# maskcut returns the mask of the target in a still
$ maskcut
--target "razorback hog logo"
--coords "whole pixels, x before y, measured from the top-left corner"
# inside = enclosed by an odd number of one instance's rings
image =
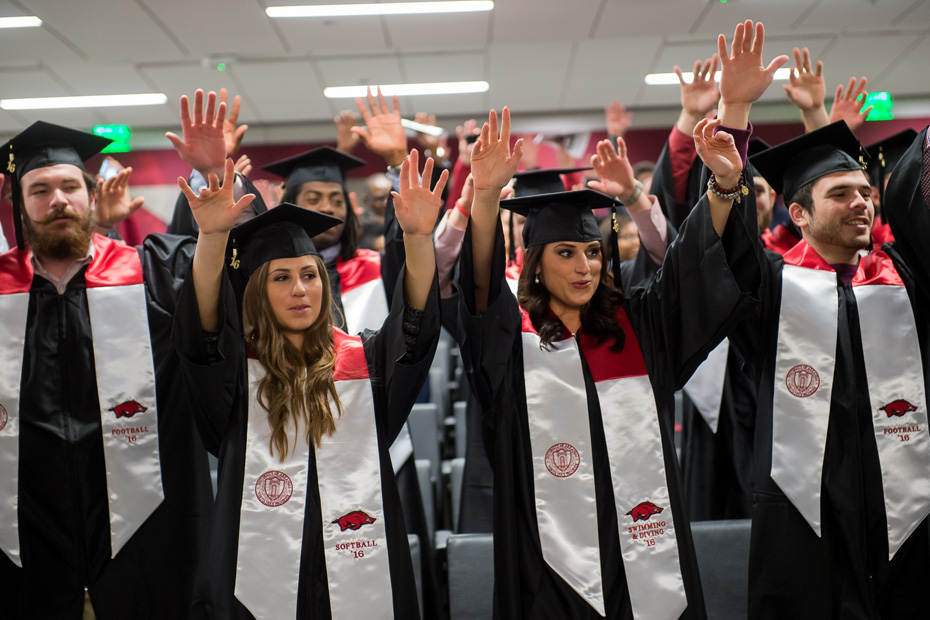
[[[134,400],[128,400],[108,410],[115,413],[117,419],[124,417],[131,417],[138,413],[147,411],[147,408]]]
[[[879,408],[881,411],[885,411],[888,417],[898,416],[902,416],[909,412],[917,411],[917,407],[905,399],[899,399],[889,403],[884,406]]]
[[[649,501],[643,501],[626,514],[632,517],[634,523],[641,520],[648,520],[650,516],[663,512],[663,508],[656,505]]]
[[[354,531],[359,529],[365,525],[374,523],[377,519],[360,510],[355,510],[331,522],[333,524],[338,524],[343,532],[349,529]]]

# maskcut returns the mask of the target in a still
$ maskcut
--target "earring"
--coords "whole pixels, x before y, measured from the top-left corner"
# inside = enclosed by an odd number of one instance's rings
[[[535,276],[534,281],[537,285],[538,284],[540,283],[539,275],[538,272]]]

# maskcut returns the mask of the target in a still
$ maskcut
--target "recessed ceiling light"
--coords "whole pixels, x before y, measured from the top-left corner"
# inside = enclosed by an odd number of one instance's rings
[[[12,28],[35,27],[41,26],[42,20],[35,16],[23,16],[21,17],[4,17],[0,18],[0,28]]]
[[[679,85],[679,80],[677,74],[673,72],[671,73],[652,73],[645,76],[645,83],[651,85]],[[774,80],[787,80],[792,69],[783,67],[777,70],[774,75]],[[686,83],[690,83],[693,79],[693,72],[683,72],[682,74]],[[721,76],[720,70],[715,74],[715,81],[719,83]]]
[[[167,96],[162,93],[109,95],[30,98],[12,99],[0,99],[0,108],[7,110],[52,109],[79,108],[112,107],[167,104]]]
[[[266,14],[270,17],[278,18],[301,17],[367,16],[376,15],[393,15],[471,12],[491,11],[494,7],[494,2],[490,0],[458,0],[450,1],[401,2],[395,3],[360,4],[310,5],[296,6],[275,6],[266,8]]]
[[[385,96],[393,96],[438,95],[488,92],[489,83],[485,81],[470,81],[468,82],[451,82],[429,83],[358,86],[351,86],[329,87],[324,89],[324,96],[331,99],[365,97],[369,88],[374,92],[379,88]]]

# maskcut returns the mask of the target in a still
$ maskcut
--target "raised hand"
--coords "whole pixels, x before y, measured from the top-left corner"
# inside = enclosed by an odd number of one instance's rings
[[[393,192],[395,215],[401,228],[406,235],[423,235],[430,236],[443,204],[441,195],[449,176],[449,170],[443,170],[432,191],[429,187],[434,165],[432,158],[427,158],[421,179],[417,180],[419,153],[414,148],[407,159],[406,157],[401,166],[399,182],[399,192]]]
[[[265,179],[257,179],[252,182],[255,187],[261,196],[267,208],[270,209],[280,204],[283,193],[283,183],[272,181]]]
[[[705,165],[714,175],[719,185],[724,188],[731,188],[737,186],[742,170],[742,159],[736,147],[733,137],[725,131],[718,131],[714,136],[714,129],[721,125],[721,120],[702,119],[694,129],[693,136],[697,153]]]
[[[456,132],[459,143],[458,158],[465,166],[470,166],[471,162],[471,155],[474,145],[467,142],[466,137],[480,133],[477,128],[477,121],[473,119],[465,121],[464,125],[456,127]]]
[[[778,56],[765,67],[762,63],[762,56],[764,40],[764,27],[762,23],[756,23],[753,37],[753,20],[748,20],[736,26],[730,52],[728,52],[726,37],[721,34],[718,38],[718,53],[722,65],[720,89],[721,102],[725,109],[721,116],[729,111],[732,120],[724,119],[727,126],[741,129],[747,127],[749,108],[765,91],[773,81],[775,71],[788,61],[788,57],[784,55]]]
[[[696,60],[693,68],[692,79],[690,83],[685,82],[681,68],[677,65],[673,69],[678,77],[681,89],[681,99],[682,109],[688,113],[702,118],[716,106],[720,97],[720,93],[715,80],[716,73],[720,60],[719,55],[715,54],[703,62]]]
[[[193,122],[191,117],[187,95],[180,97],[180,112],[183,140],[171,131],[165,134],[183,161],[199,172],[206,178],[210,173],[217,174],[222,171],[226,154],[226,144],[223,127],[226,111],[226,105],[223,101],[216,107],[216,93],[211,91],[207,97],[206,111],[204,113],[203,90],[199,89],[195,92]]]
[[[96,225],[100,231],[109,231],[112,227],[128,218],[144,204],[145,199],[141,197],[132,199],[129,188],[129,179],[133,169],[130,167],[121,169],[114,177],[98,183],[95,210]]]
[[[208,187],[201,188],[200,194],[195,194],[182,176],[178,178],[178,186],[187,198],[201,234],[205,235],[224,234],[231,230],[244,210],[254,200],[255,195],[250,193],[241,197],[238,202],[234,200],[233,194],[234,178],[234,165],[231,158],[226,158],[223,183],[221,187],[217,176],[211,172],[207,177]]]
[[[431,154],[436,155],[438,149],[442,146],[445,139],[443,136],[435,136],[425,133],[417,132],[416,139],[421,148],[425,150],[429,150]],[[418,123],[429,126],[436,127],[437,123],[435,114],[429,114],[420,112],[415,115],[414,120]]]
[[[618,138],[618,150],[615,150],[613,144],[608,140],[602,140],[596,144],[596,154],[591,157],[591,164],[601,180],[589,182],[589,187],[597,191],[617,197],[623,201],[631,195],[635,188],[635,177],[632,166],[627,155],[627,147],[623,138]]]
[[[802,110],[813,110],[823,106],[825,99],[825,86],[823,74],[823,61],[817,61],[815,68],[812,68],[810,53],[808,48],[794,48],[793,53],[796,67],[790,72],[789,83],[784,85],[785,92],[789,100],[797,107]]]
[[[243,154],[236,161],[234,167],[235,171],[247,177],[252,169],[252,164],[250,159],[247,155]]]
[[[393,96],[390,109],[379,87],[377,91],[377,100],[369,88],[367,95],[367,104],[361,97],[355,100],[361,115],[365,123],[365,127],[352,127],[351,131],[359,136],[368,148],[385,159],[388,166],[394,166],[401,165],[406,156],[407,141],[399,110],[399,99],[397,95]]]
[[[495,109],[489,112],[489,121],[483,125],[479,139],[475,142],[471,157],[471,164],[476,192],[491,191],[498,193],[510,180],[516,172],[522,155],[523,139],[517,141],[512,152],[510,146],[510,112],[508,107],[503,107],[500,128],[498,131],[498,117]]]
[[[356,113],[349,110],[345,110],[334,116],[333,120],[337,129],[337,150],[350,155],[360,140],[360,136],[352,131],[353,127],[357,126],[360,117]]]
[[[632,119],[633,113],[627,109],[617,101],[612,101],[605,109],[605,117],[608,136],[623,137],[632,125]]]
[[[227,107],[229,111],[228,117],[224,118],[223,125],[224,139],[226,147],[226,156],[230,157],[237,151],[240,146],[245,133],[248,129],[248,125],[236,126],[237,125],[241,102],[241,98],[238,95],[233,98],[233,102],[231,108]],[[227,92],[225,88],[220,88],[220,102],[227,105]]]
[[[829,124],[844,119],[852,131],[856,131],[862,126],[873,106],[864,107],[867,92],[865,88],[868,79],[862,77],[857,84],[856,77],[851,77],[845,93],[843,91],[843,86],[839,85],[836,90],[835,97],[829,116]]]

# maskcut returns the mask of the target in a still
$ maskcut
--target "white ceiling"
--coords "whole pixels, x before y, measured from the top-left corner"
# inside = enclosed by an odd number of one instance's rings
[[[476,14],[271,20],[264,14],[265,5],[306,3],[312,0],[0,0],[0,16],[36,15],[44,21],[42,28],[3,30],[0,36],[0,98],[164,92],[170,104],[134,108],[0,113],[0,135],[9,136],[37,119],[78,127],[123,122],[167,148],[161,133],[178,125],[177,99],[198,89],[227,89],[243,98],[241,121],[249,123],[248,142],[297,141],[333,135],[331,117],[340,110],[354,106],[350,100],[325,100],[323,87],[373,83],[486,80],[492,85],[486,94],[417,97],[401,100],[405,117],[419,110],[435,113],[446,126],[508,104],[526,128],[559,119],[571,126],[603,126],[602,107],[615,98],[635,110],[635,126],[667,125],[674,121],[679,94],[677,86],[645,86],[646,73],[670,71],[676,63],[688,71],[694,60],[714,53],[717,32],[731,33],[737,22],[748,17],[767,25],[766,57],[791,53],[791,47],[805,45],[824,62],[829,94],[853,75],[869,77],[869,90],[889,90],[912,116],[930,115],[930,79],[925,68],[930,57],[930,0],[693,0],[497,0],[493,12]],[[762,113],[767,120],[797,120],[778,82],[763,97]],[[224,73],[202,66],[203,57],[235,54],[239,60]]]

